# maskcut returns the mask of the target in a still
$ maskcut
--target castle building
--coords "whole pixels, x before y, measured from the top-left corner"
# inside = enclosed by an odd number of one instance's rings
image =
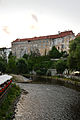
[[[65,51],[68,52],[69,50],[69,42],[72,40],[74,40],[75,36],[73,32],[74,31],[66,31],[62,32],[57,33],[59,34],[53,35],[43,36],[30,38],[18,39],[16,39],[16,40],[12,42],[12,54],[18,58],[22,57],[24,54],[30,54],[32,52],[39,52],[41,56],[42,55],[45,55],[45,53],[48,54],[48,53],[52,48],[54,45],[61,53],[61,51]]]

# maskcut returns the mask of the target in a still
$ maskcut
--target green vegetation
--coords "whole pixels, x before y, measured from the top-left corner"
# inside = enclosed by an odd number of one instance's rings
[[[60,74],[60,70],[59,71],[58,68],[61,69],[59,68],[59,64],[61,67],[62,65],[61,70],[62,68],[61,73],[66,69],[64,67],[67,66],[62,64],[66,64],[62,62],[64,62],[64,59],[61,63],[59,59],[59,61],[60,62],[53,60],[59,58],[65,55],[65,52],[61,52],[61,54],[54,46],[51,51],[50,50],[47,56],[46,54],[46,50],[45,52],[45,56],[40,56],[39,52],[37,49],[36,52],[31,52],[31,53],[30,55],[24,54],[22,58],[16,59],[16,57],[11,55],[13,54],[11,53],[10,52],[8,63],[6,61],[6,64],[1,63],[4,61],[1,61],[0,64],[0,71],[3,72],[11,73],[16,74],[16,73],[19,74],[27,74],[25,73],[29,74],[33,72],[31,71],[35,71],[37,75],[46,75],[48,69],[57,69],[58,74],[59,72]]]
[[[49,51],[49,57],[55,59],[56,58],[60,58],[61,57],[61,53],[54,47],[56,46],[53,46],[51,51]]]
[[[71,71],[76,70],[80,71],[80,37],[76,38],[75,40],[71,41],[70,46],[69,55],[64,51],[59,52],[53,45],[52,50],[49,51],[48,55],[46,55],[46,51],[45,50],[45,54],[44,56],[40,56],[40,54],[38,50],[31,52],[31,54],[30,55],[24,54],[23,57],[18,59],[14,56],[12,56],[12,53],[10,53],[8,63],[7,63],[5,59],[0,58],[0,72],[5,73],[5,72],[9,73],[20,74],[32,74],[34,70],[35,71],[37,75],[47,75],[48,68],[49,69],[56,69],[58,74],[62,74],[63,72],[66,68]]]
[[[12,86],[9,91],[7,95],[7,96],[4,101],[0,107],[0,120],[10,120],[14,112],[13,105],[13,104],[18,96],[20,95],[20,88],[14,84],[12,84]]]
[[[65,60],[58,60],[56,63],[56,69],[59,74],[62,74],[67,67],[67,61]]]
[[[70,49],[69,53],[68,62],[69,69],[74,70],[79,70],[80,72],[80,37],[77,37],[75,40],[71,41],[70,45]]]
[[[5,73],[6,72],[6,68],[7,62],[4,58],[0,57],[0,72]]]
[[[16,63],[17,73],[21,74],[22,73],[26,73],[28,71],[28,67],[26,59],[22,58],[21,58],[19,59],[18,59]]]
[[[16,73],[17,72],[16,63],[16,58],[17,57],[13,56],[9,58],[6,69],[6,72],[11,73]]]
[[[12,55],[10,52],[9,58],[6,69],[7,74],[8,73],[12,73],[16,74],[15,73],[19,74],[23,74],[27,73],[28,74],[32,72],[33,71],[34,71],[38,74],[36,75],[46,75],[47,70],[50,69],[54,69],[55,67],[55,65],[56,61],[52,61],[51,58],[53,58],[52,59],[61,57],[61,54],[54,46],[51,51],[50,51],[48,55],[42,56],[40,56],[39,51],[36,51],[36,54],[35,52],[31,52],[31,53],[30,55],[24,54],[24,56],[22,58],[16,59],[16,57],[12,56]],[[52,53],[52,56],[51,55]]]

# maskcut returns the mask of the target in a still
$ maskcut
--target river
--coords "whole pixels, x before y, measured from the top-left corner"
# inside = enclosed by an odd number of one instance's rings
[[[17,107],[15,111],[16,112],[14,120],[80,120],[80,92],[78,92],[72,89],[64,87],[64,86],[55,85],[39,84],[24,84],[18,83],[19,87],[20,85],[21,89],[23,89],[29,93],[27,94],[22,94],[18,103],[17,102]]]

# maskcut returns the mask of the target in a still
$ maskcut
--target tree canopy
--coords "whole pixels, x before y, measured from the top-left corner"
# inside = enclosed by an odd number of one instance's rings
[[[15,56],[13,56],[9,58],[7,66],[7,72],[12,73],[16,73],[16,60]]]
[[[79,70],[80,72],[80,37],[76,37],[78,38],[75,38],[75,40],[71,41],[70,46],[69,54],[68,61],[68,65],[71,70]]]
[[[66,60],[59,60],[57,61],[55,67],[56,65],[56,69],[59,74],[62,74],[67,67],[67,63]]]
[[[6,67],[7,63],[5,59],[1,57],[0,58],[0,72],[5,73],[6,71]]]
[[[21,58],[17,60],[16,65],[17,69],[17,73],[20,73],[18,74],[23,73],[27,73],[28,69],[27,61],[23,58]]]
[[[55,46],[53,46],[51,51],[49,51],[49,57],[55,59],[56,58],[60,58],[61,57],[61,53],[57,50]]]

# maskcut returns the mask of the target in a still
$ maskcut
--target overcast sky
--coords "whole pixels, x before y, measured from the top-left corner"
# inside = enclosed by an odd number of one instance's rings
[[[49,35],[57,34],[59,32],[57,31],[73,30],[73,31],[76,35],[79,31],[80,33],[80,0],[0,0],[0,47],[9,47],[11,46],[11,42],[17,38],[27,38],[36,36]]]

